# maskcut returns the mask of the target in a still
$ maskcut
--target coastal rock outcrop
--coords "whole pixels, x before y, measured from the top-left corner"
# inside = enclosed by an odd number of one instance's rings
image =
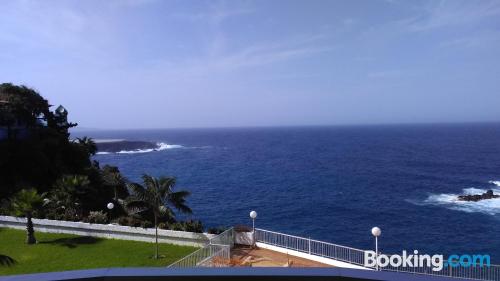
[[[495,195],[493,191],[494,190],[487,190],[486,192],[482,194],[468,195],[462,195],[458,196],[458,200],[461,201],[467,201],[476,202],[482,200],[492,199],[496,198],[500,198],[500,195]]]
[[[96,143],[99,152],[107,152],[114,153],[122,151],[133,151],[149,149],[153,150],[158,149],[158,145],[156,143],[144,141],[139,141],[117,140],[111,140],[101,141],[97,140]]]

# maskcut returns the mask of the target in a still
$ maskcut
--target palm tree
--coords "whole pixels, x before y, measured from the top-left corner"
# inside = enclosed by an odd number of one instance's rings
[[[14,264],[17,262],[14,259],[8,256],[0,254],[0,265],[3,266],[9,266]]]
[[[125,198],[129,195],[126,184],[127,180],[122,175],[117,167],[108,165],[105,165],[101,170],[102,179],[104,184],[113,188],[114,194],[114,201],[118,202],[119,198]]]
[[[50,203],[54,209],[60,210],[64,210],[64,213],[70,214],[74,214],[81,217],[83,210],[84,205],[91,203],[84,200],[86,195],[90,192],[90,181],[87,176],[83,175],[65,175],[57,180],[51,192],[51,198]]]
[[[84,138],[77,138],[78,143],[83,146],[89,155],[90,156],[91,156],[96,154],[98,150],[97,146],[95,142],[92,138],[86,137],[82,137]]]
[[[134,195],[127,203],[127,208],[138,211],[136,212],[148,211],[152,212],[154,216],[155,234],[156,247],[155,254],[155,258],[158,258],[158,219],[161,217],[167,217],[172,218],[175,216],[171,206],[181,212],[190,214],[192,211],[186,204],[186,198],[190,193],[187,191],[178,191],[174,192],[174,186],[177,180],[173,177],[164,177],[156,178],[145,174],[142,177],[144,186],[136,183],[131,183],[127,186],[133,191]]]
[[[27,237],[26,244],[36,244],[36,239],[34,233],[34,229],[32,220],[33,212],[41,208],[43,204],[43,197],[46,195],[44,194],[39,195],[35,189],[23,189],[13,196],[11,203],[12,208],[17,216],[26,216],[27,224]]]

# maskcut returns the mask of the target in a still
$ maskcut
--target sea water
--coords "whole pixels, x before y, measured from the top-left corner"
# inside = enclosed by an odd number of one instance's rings
[[[479,194],[489,189],[500,195],[500,124],[352,126],[314,127],[253,128],[80,131],[77,136],[86,135],[98,139],[119,139],[157,142],[157,149],[111,153],[102,152],[94,157],[101,165],[108,164],[117,166],[130,181],[139,181],[142,174],[175,176],[178,180],[177,188],[189,190],[192,194],[188,201],[194,212],[192,218],[201,219],[206,226],[228,226],[238,224],[252,224],[248,215],[251,209],[257,211],[256,227],[298,235],[363,249],[373,249],[374,241],[369,230],[376,225],[383,230],[378,244],[384,253],[393,253],[416,249],[430,254],[475,253],[491,254],[492,262],[500,263],[500,199],[469,202],[458,201],[457,196],[463,194]]]

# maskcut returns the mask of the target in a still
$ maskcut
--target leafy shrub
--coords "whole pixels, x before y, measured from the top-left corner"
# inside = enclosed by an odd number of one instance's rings
[[[100,224],[107,224],[108,222],[108,218],[107,214],[102,211],[91,211],[85,220],[86,222]]]
[[[154,224],[151,222],[147,220],[144,221],[142,221],[141,226],[141,227],[146,228],[150,228],[154,227]]]
[[[185,222],[186,226],[186,231],[193,232],[202,233],[203,231],[203,226],[201,222],[202,221],[196,220],[189,220]]]
[[[174,222],[176,223],[169,224],[168,227],[169,230],[182,231],[186,231],[185,229],[185,225],[181,222]]]
[[[80,221],[81,219],[79,215],[78,217],[78,212],[74,209],[69,209],[59,208],[57,209],[50,209],[46,212],[44,217],[48,219],[66,221]]]
[[[220,226],[218,227],[214,227],[208,228],[207,232],[210,234],[220,234],[226,230],[227,230],[227,227]]]
[[[129,216],[123,216],[118,219],[118,223],[121,225],[125,226],[140,227],[142,226],[142,221],[136,218]]]
[[[7,199],[4,199],[0,200],[0,215],[10,215],[11,212],[10,207],[10,203]]]
[[[252,228],[248,226],[244,225],[238,225],[234,227],[234,230],[237,232],[252,232]]]
[[[187,221],[176,222],[174,223],[169,225],[169,229],[179,231],[183,231],[201,233],[203,232],[203,226],[200,220],[189,220]]]

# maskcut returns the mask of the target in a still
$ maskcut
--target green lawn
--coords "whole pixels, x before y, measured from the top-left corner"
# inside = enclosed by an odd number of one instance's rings
[[[58,234],[35,232],[38,244],[32,245],[24,244],[26,235],[26,231],[4,228],[0,228],[0,254],[8,255],[16,260],[18,264],[8,267],[0,266],[0,275],[31,273],[110,267],[141,267],[166,266],[196,250],[195,247],[160,244],[160,254],[165,257],[156,260],[151,258],[154,253],[154,243],[88,237],[65,234]]]

